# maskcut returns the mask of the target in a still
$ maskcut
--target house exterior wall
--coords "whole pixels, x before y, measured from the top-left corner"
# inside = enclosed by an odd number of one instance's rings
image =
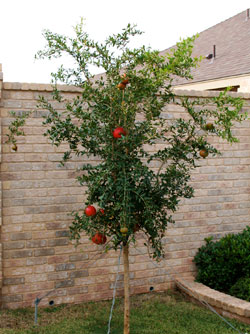
[[[83,208],[85,188],[79,186],[75,179],[77,175],[75,169],[82,161],[75,159],[62,168],[58,165],[65,146],[54,148],[43,135],[42,119],[43,111],[37,111],[27,122],[24,128],[26,136],[18,138],[18,152],[13,152],[10,145],[6,143],[6,136],[11,119],[9,113],[12,109],[18,113],[34,109],[39,94],[50,98],[51,89],[49,85],[10,83],[4,82],[2,88],[0,106],[2,137],[1,181],[2,185],[2,218],[1,241],[3,245],[2,264],[2,274],[3,278],[1,302],[3,308],[14,308],[34,305],[34,300],[52,290],[51,296],[42,300],[40,305],[47,305],[49,299],[53,299],[56,304],[65,303],[78,303],[93,300],[112,298],[118,260],[118,252],[102,253],[102,247],[92,244],[87,236],[82,236],[80,245],[76,249],[68,237],[68,229],[71,219],[69,212]],[[192,183],[195,189],[195,198],[188,200],[183,200],[179,211],[175,214],[176,224],[169,226],[164,243],[166,254],[166,263],[160,263],[158,269],[149,259],[142,232],[137,233],[137,246],[130,248],[131,293],[146,293],[152,285],[155,291],[162,291],[174,285],[173,279],[165,272],[175,275],[190,276],[195,270],[192,260],[197,250],[203,243],[204,238],[213,235],[216,239],[227,233],[241,231],[249,222],[250,212],[249,208],[250,180],[250,141],[249,120],[235,127],[234,132],[241,141],[231,146],[216,138],[210,139],[223,153],[221,157],[204,159],[200,162],[200,166],[192,175]],[[165,117],[170,119],[181,116],[185,117],[184,109],[177,105],[171,104],[166,107]],[[179,91],[177,95],[187,94],[192,97],[208,98],[219,94],[214,92]],[[71,98],[80,93],[78,89],[66,86],[62,89],[65,97]],[[250,111],[250,94],[243,94],[245,101],[244,111]],[[118,295],[122,295],[122,273],[118,283]],[[153,149],[162,147],[163,143],[158,143]],[[157,163],[151,167],[157,168]],[[57,104],[58,109],[63,108]],[[231,93],[236,96],[240,94]]]
[[[187,90],[209,90],[228,87],[233,86],[239,86],[238,91],[240,93],[250,93],[250,75],[241,75],[243,76],[231,77],[230,77],[205,81],[193,83],[184,84],[184,85],[175,86],[175,89],[178,90],[182,89]]]

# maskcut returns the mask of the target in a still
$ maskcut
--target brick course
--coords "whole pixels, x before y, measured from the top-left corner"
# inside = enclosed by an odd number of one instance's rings
[[[59,167],[59,162],[65,147],[52,147],[43,135],[44,129],[41,125],[44,112],[40,111],[27,121],[25,128],[26,137],[18,137],[18,152],[11,152],[11,146],[5,143],[7,130],[11,120],[8,112],[12,110],[20,113],[34,108],[38,95],[45,95],[50,99],[51,85],[8,83],[0,81],[0,104],[2,139],[3,144],[0,152],[1,174],[0,193],[1,191],[0,209],[1,241],[3,245],[3,252],[0,257],[0,277],[4,277],[2,291],[2,307],[12,308],[33,305],[36,296],[40,296],[51,290],[56,304],[65,303],[79,303],[85,301],[111,298],[118,262],[118,252],[102,253],[102,248],[92,244],[87,236],[83,236],[77,249],[69,239],[68,229],[71,219],[68,213],[83,208],[85,187],[80,187],[75,179],[75,168],[81,163],[77,158],[66,164],[65,168]],[[200,168],[193,172],[191,182],[195,189],[195,197],[189,200],[185,199],[181,201],[180,210],[175,214],[176,224],[170,225],[164,243],[166,254],[167,269],[162,263],[158,269],[150,262],[142,233],[137,233],[137,249],[130,249],[131,293],[140,293],[149,291],[149,287],[153,286],[156,292],[173,286],[173,282],[165,273],[166,268],[171,274],[178,273],[185,277],[190,276],[195,270],[192,259],[198,247],[202,245],[205,237],[212,235],[217,239],[226,234],[240,231],[249,224],[250,168],[250,144],[249,121],[246,121],[234,128],[241,142],[232,145],[226,144],[221,140],[210,138],[223,152],[222,157],[208,158],[200,162]],[[170,119],[179,116],[186,117],[182,107],[171,104],[166,107],[165,118]],[[219,94],[214,92],[178,91],[177,95],[205,98]],[[62,86],[65,97],[71,98],[79,93],[79,88]],[[250,111],[250,94],[241,94],[245,100],[244,111]],[[121,273],[118,284],[118,295],[122,295],[122,275],[123,267],[121,263]],[[161,142],[149,150],[163,147]],[[46,305],[48,298],[42,300],[41,305]],[[158,168],[156,162],[151,168]],[[236,92],[231,95],[240,96]]]

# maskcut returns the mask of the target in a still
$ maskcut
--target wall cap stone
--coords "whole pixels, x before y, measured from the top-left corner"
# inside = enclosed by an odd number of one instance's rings
[[[51,92],[54,90],[51,84],[28,83],[12,82],[4,82],[3,85],[3,89],[6,90],[12,90],[31,91],[47,91]],[[58,87],[61,91],[66,92],[80,92],[81,90],[81,88],[80,87],[64,85],[58,85]]]
[[[204,301],[208,303],[215,308],[216,311],[224,316],[237,319],[241,321],[250,324],[250,302],[245,301],[240,299],[212,289],[200,283],[196,282],[194,277],[187,278],[177,277],[176,276],[175,281],[178,289],[190,298],[200,302]]]
[[[174,92],[176,96],[180,96],[199,97],[207,98],[211,97],[215,97],[219,96],[221,92],[219,91],[209,91],[203,90],[205,91],[197,90],[177,89],[175,90],[174,88]],[[233,97],[240,97],[246,99],[250,99],[250,93],[236,92],[228,92],[228,96],[229,95]]]
[[[30,83],[12,82],[3,82],[3,89],[6,90],[12,90],[35,91],[47,91],[51,92],[53,89],[51,84]],[[222,92],[214,91],[200,91],[197,90],[173,89],[176,96],[202,97],[204,98],[215,97],[220,96],[218,95]],[[81,88],[80,87],[65,85],[58,85],[59,90],[63,92],[80,92]],[[250,99],[250,93],[245,93],[229,92],[228,94],[231,96],[236,97],[240,97],[246,99]],[[0,74],[1,76],[1,71]]]
[[[3,78],[2,65],[0,62],[0,99],[1,101],[1,96],[2,90],[3,86],[2,88],[3,84],[2,85]]]

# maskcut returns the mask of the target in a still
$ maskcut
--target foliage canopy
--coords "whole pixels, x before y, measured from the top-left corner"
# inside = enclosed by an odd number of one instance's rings
[[[191,70],[197,66],[200,59],[192,57],[193,44],[196,36],[180,41],[170,53],[165,55],[144,46],[132,49],[128,47],[130,38],[141,33],[135,26],[128,25],[120,34],[110,36],[102,43],[94,42],[84,30],[82,22],[75,27],[75,37],[71,38],[44,30],[44,36],[47,42],[46,47],[37,53],[37,58],[61,57],[64,53],[74,58],[75,68],[66,68],[62,65],[57,72],[52,74],[54,87],[53,100],[65,104],[65,112],[59,113],[53,104],[41,96],[38,107],[50,111],[44,123],[47,127],[46,134],[53,144],[57,146],[67,141],[69,148],[63,156],[63,163],[67,162],[74,154],[83,158],[96,156],[97,165],[84,162],[81,167],[82,174],[78,179],[81,185],[88,185],[86,205],[94,205],[105,211],[98,210],[94,216],[88,216],[83,212],[75,212],[71,227],[72,239],[80,238],[80,232],[84,231],[91,237],[98,232],[110,237],[107,247],[116,249],[121,243],[126,244],[135,240],[135,234],[138,229],[144,232],[153,251],[153,255],[156,259],[163,255],[162,239],[168,224],[173,222],[172,214],[176,211],[181,198],[191,198],[195,192],[189,184],[191,170],[197,166],[197,162],[202,156],[201,151],[207,155],[220,153],[208,140],[208,136],[218,136],[230,142],[236,142],[231,130],[233,123],[244,119],[245,115],[241,114],[242,102],[239,98],[233,98],[224,92],[212,101],[217,108],[206,107],[211,101],[187,98],[176,99],[173,89],[173,80],[179,77],[192,79]],[[166,105],[173,102],[179,103],[187,113],[188,117],[172,119],[168,119],[164,112]],[[64,99],[57,82],[79,86],[81,90],[79,96],[68,102]],[[93,64],[106,73],[94,77],[90,69]],[[122,128],[125,132],[116,138],[113,131],[118,128]],[[155,150],[156,143],[164,144],[163,148]]]

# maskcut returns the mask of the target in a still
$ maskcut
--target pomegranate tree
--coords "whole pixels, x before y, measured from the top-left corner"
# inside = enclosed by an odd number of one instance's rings
[[[37,58],[53,58],[66,54],[72,57],[76,65],[72,70],[61,66],[53,76],[54,90],[52,99],[63,104],[63,97],[57,85],[58,81],[66,84],[75,85],[81,88],[81,93],[71,101],[66,102],[64,114],[58,112],[44,96],[39,99],[39,107],[49,111],[44,123],[47,127],[46,134],[55,146],[67,142],[69,146],[63,157],[63,162],[67,161],[75,154],[83,157],[82,174],[78,179],[81,185],[87,185],[86,202],[83,206],[83,212],[75,213],[70,229],[72,238],[79,239],[82,232],[86,233],[94,243],[107,245],[107,249],[116,249],[122,245],[124,258],[125,304],[124,333],[129,334],[129,245],[135,242],[137,230],[143,232],[153,250],[153,257],[157,259],[164,255],[162,243],[168,224],[173,222],[172,214],[177,210],[180,199],[190,198],[195,194],[189,182],[191,170],[196,167],[199,160],[218,153],[217,149],[207,141],[209,136],[218,136],[230,142],[237,141],[231,131],[232,123],[243,120],[246,116],[241,114],[242,102],[239,98],[234,98],[223,92],[211,101],[216,108],[207,109],[207,102],[197,101],[184,97],[178,102],[186,111],[189,117],[168,120],[164,116],[164,109],[168,103],[174,103],[176,99],[171,82],[177,77],[192,79],[191,71],[200,60],[192,57],[192,49],[195,37],[189,38],[178,43],[171,53],[165,55],[144,46],[136,49],[129,49],[128,45],[131,37],[142,33],[129,24],[120,34],[110,36],[103,43],[93,42],[80,24],[75,27],[75,37],[71,38],[45,31],[44,36],[47,42],[45,49],[38,52]],[[18,134],[18,125],[23,124],[22,120],[10,126],[9,139],[15,144],[14,134]],[[93,166],[83,161],[85,156],[95,156],[99,162]],[[96,76],[91,73],[90,66],[95,65],[105,74]],[[158,151],[145,149],[157,142],[164,143]],[[151,167],[155,160],[159,166],[157,170]]]

